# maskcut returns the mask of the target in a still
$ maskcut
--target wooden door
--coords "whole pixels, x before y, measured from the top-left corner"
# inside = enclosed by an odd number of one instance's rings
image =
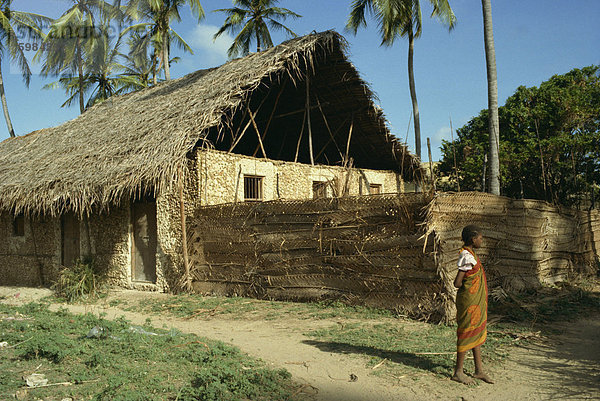
[[[61,262],[63,266],[70,267],[74,265],[75,261],[80,258],[80,225],[77,216],[73,213],[67,213],[62,216],[61,221],[61,237],[62,241],[61,258]]]
[[[132,204],[132,226],[133,238],[132,261],[132,277],[134,281],[156,282],[156,259],[157,239],[156,202],[137,202]]]

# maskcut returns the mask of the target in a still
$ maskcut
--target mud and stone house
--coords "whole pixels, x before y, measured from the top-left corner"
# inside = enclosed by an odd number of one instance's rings
[[[186,221],[200,206],[226,203],[297,199],[409,191],[420,171],[418,160],[390,133],[382,112],[373,102],[373,94],[346,56],[345,40],[336,32],[324,32],[290,40],[276,47],[229,62],[217,68],[197,71],[181,78],[99,103],[71,121],[0,142],[0,285],[49,285],[60,269],[90,255],[96,267],[106,273],[114,285],[159,290],[179,289],[186,263],[185,252]]]

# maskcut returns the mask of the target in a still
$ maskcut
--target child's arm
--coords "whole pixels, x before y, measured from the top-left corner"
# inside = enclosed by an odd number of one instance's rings
[[[454,281],[454,285],[456,288],[460,288],[462,286],[466,271],[458,270],[457,276],[456,277]]]

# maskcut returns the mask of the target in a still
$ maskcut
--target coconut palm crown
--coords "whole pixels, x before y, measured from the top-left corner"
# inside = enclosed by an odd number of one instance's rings
[[[285,21],[288,17],[295,18],[300,18],[300,15],[286,8],[274,7],[278,0],[233,0],[234,7],[226,9],[218,9],[213,11],[226,13],[227,17],[224,24],[214,36],[215,39],[225,32],[236,34],[234,41],[228,51],[228,56],[231,58],[247,55],[250,51],[250,46],[252,41],[256,41],[256,48],[257,52],[274,46],[269,30],[272,29],[285,32],[292,37],[297,37],[297,34],[277,20]]]
[[[200,0],[131,0],[126,7],[126,12],[131,18],[144,21],[143,22],[130,26],[125,31],[132,30],[139,33],[146,31],[146,34],[141,36],[143,41],[151,41],[156,51],[156,54],[160,56],[162,68],[164,67],[165,79],[170,81],[170,62],[172,61],[170,57],[170,46],[172,42],[180,48],[187,52],[194,54],[191,48],[183,39],[183,38],[172,29],[171,24],[173,21],[177,22],[181,21],[180,11],[185,5],[189,6],[193,15],[199,23],[205,16],[205,12],[201,5]],[[146,44],[141,47],[147,47]]]
[[[14,62],[18,67],[26,86],[29,86],[30,80],[32,73],[25,55],[26,50],[25,46],[37,46],[44,36],[42,29],[51,22],[50,18],[37,14],[18,11],[11,9],[11,0],[0,0],[0,96],[9,134],[12,138],[15,136],[8,110],[4,89],[1,66],[1,62],[6,59]],[[23,38],[21,42],[18,38]]]
[[[408,65],[409,83],[412,103],[415,135],[415,148],[417,156],[421,159],[421,146],[419,113],[414,78],[413,62],[414,46],[414,39],[420,37],[422,30],[422,20],[420,0],[352,0],[351,9],[346,28],[356,35],[358,28],[366,26],[366,13],[372,14],[378,23],[382,39],[381,45],[391,46],[398,37],[407,37],[409,41]],[[436,17],[451,30],[455,26],[456,18],[447,0],[428,0],[433,8],[431,15]]]

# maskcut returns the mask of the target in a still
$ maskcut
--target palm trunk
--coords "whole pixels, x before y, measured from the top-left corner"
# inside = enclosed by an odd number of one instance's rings
[[[484,24],[484,35],[488,89],[489,128],[489,171],[488,184],[489,192],[496,195],[500,195],[499,170],[499,129],[498,106],[497,75],[492,20],[491,0],[482,0],[482,4]]]
[[[169,61],[168,32],[165,32],[163,38],[163,66],[165,73],[165,78],[167,81],[170,80],[170,68]]]
[[[261,46],[259,34],[260,33],[256,32],[257,48],[257,52],[260,52],[261,50]]]
[[[414,45],[414,35],[411,26],[409,33],[409,41],[408,64],[409,85],[411,98],[412,102],[414,121],[415,144],[415,148],[417,156],[421,161],[421,143],[420,124],[418,104],[415,86],[413,63]]]
[[[152,77],[153,85],[156,85],[157,83],[157,58],[156,51],[154,51],[152,58]]]
[[[5,119],[7,124],[8,131],[11,137],[15,137],[14,129],[13,128],[9,114],[7,104],[4,87],[1,66],[1,59],[0,62],[0,97],[4,114]]]
[[[79,95],[80,111],[82,115],[85,110],[84,104],[83,81],[83,72],[81,52],[81,45],[79,37],[77,40],[77,51],[76,49],[77,57],[77,61],[79,81]]]

